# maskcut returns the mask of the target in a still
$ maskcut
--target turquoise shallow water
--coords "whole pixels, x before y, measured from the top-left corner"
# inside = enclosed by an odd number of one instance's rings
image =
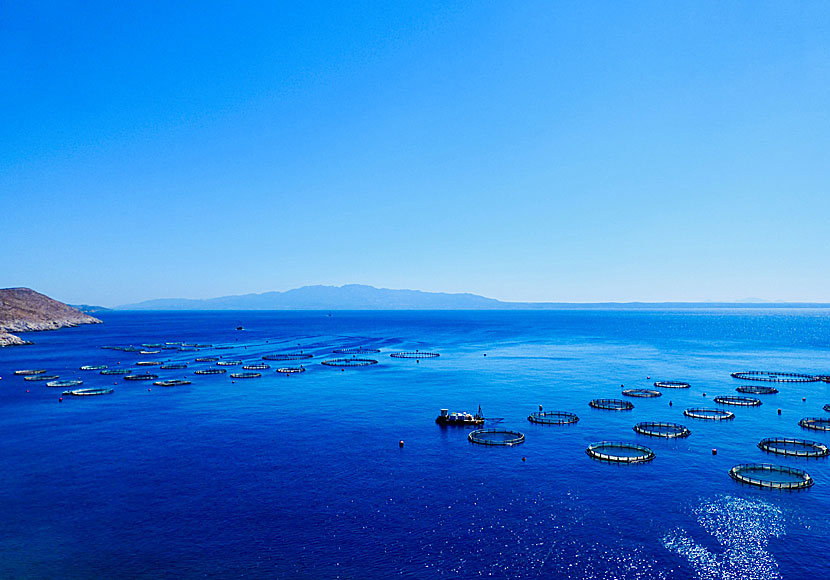
[[[823,432],[802,430],[797,423],[803,416],[830,416],[821,407],[830,400],[827,383],[784,384],[759,407],[725,407],[737,415],[733,421],[699,421],[682,416],[690,406],[716,407],[713,396],[737,394],[731,371],[755,369],[830,374],[830,310],[707,310],[503,312],[342,312],[104,313],[105,324],[26,335],[38,344],[0,352],[0,578],[368,578],[767,578],[827,577],[830,559],[820,547],[830,538],[830,461],[766,455],[755,446],[763,437],[796,437],[829,443]],[[478,405],[501,426],[525,433],[526,443],[510,448],[478,446],[467,442],[467,428],[441,428],[433,422],[441,408],[475,411]],[[742,486],[727,476],[733,464],[768,461],[806,469],[817,483],[803,492],[777,492]],[[231,381],[232,366],[225,375],[194,375],[215,362],[194,363],[201,355],[258,363],[265,354],[303,351],[313,359],[271,363],[261,378]],[[584,453],[588,443],[603,440],[633,441],[651,447],[657,458],[643,466],[594,462]],[[34,367],[84,381],[83,387],[112,386],[112,396],[58,399],[60,391],[13,375],[13,370]],[[633,399],[632,411],[603,411],[587,406],[592,398],[621,398],[621,388],[649,388],[655,380],[685,380],[691,389],[663,389],[663,397]],[[192,385],[167,388],[77,369],[93,363],[148,371],[165,378],[188,378]],[[378,365],[344,370],[319,365],[336,348],[360,345],[381,348]],[[100,349],[102,345],[151,344],[180,341],[233,347],[144,355]],[[692,430],[689,438],[668,440],[638,435],[631,428],[640,421],[678,422]],[[580,422],[565,426],[537,425],[525,418],[539,407],[578,413]],[[390,359],[389,353],[416,349],[441,352],[439,359]],[[138,360],[188,361],[188,370],[134,366]],[[301,364],[306,372],[285,377],[274,369]]]

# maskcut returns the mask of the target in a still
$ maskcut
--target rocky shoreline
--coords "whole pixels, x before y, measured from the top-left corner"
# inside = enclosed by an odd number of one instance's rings
[[[26,332],[52,330],[86,324],[100,324],[101,320],[85,314],[74,308],[27,288],[0,289],[0,347],[33,344],[17,336],[12,332]]]

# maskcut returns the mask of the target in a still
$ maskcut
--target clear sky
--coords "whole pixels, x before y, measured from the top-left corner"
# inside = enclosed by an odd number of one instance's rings
[[[730,300],[749,298],[830,302],[830,2],[475,2],[189,3],[57,3],[0,1],[0,287],[27,286],[68,302],[116,305],[156,297],[203,297],[287,289],[309,284],[363,283],[383,287],[476,293],[505,300],[537,301]]]

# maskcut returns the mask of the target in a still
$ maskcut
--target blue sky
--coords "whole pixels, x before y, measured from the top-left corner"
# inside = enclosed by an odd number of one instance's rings
[[[364,283],[383,287],[476,293],[506,300],[551,301],[777,300],[830,301],[830,34],[830,3],[812,2],[397,2],[269,3],[175,5],[171,3],[0,3],[0,286],[28,286],[65,301],[115,305],[156,297],[205,297],[324,284]]]

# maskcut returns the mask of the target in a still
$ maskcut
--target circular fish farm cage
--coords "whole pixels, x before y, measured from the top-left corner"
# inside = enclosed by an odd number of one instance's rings
[[[264,360],[271,361],[281,361],[302,360],[309,359],[313,358],[313,355],[304,353],[287,353],[283,354],[275,354],[265,355],[261,358]]]
[[[152,349],[161,348],[163,345],[159,343],[142,343],[141,346],[145,348]]]
[[[190,381],[177,379],[167,380],[157,381],[153,382],[153,385],[163,387],[173,387],[177,386],[190,385],[191,383]]]
[[[219,360],[219,357],[200,357],[195,359],[196,362],[204,363],[205,362],[215,362]]]
[[[155,380],[159,378],[158,375],[147,373],[141,374],[132,374],[124,376],[124,380],[133,381]]]
[[[67,396],[93,396],[109,394],[113,393],[115,389],[107,388],[88,388],[84,389],[68,390],[62,393],[62,395]]]
[[[73,379],[71,380],[59,380],[47,382],[45,386],[56,388],[56,387],[65,388],[73,387],[82,385],[84,381],[77,379]]]
[[[799,421],[799,424],[802,428],[819,431],[830,431],[830,418],[811,418],[807,417],[809,418],[804,418]]]
[[[120,368],[122,369],[107,369],[100,371],[100,375],[126,375],[132,373],[132,369],[126,369]]]
[[[662,392],[655,390],[651,389],[637,388],[632,389],[626,389],[622,391],[622,395],[630,397],[641,398],[653,398],[662,396]]]
[[[777,388],[768,386],[758,385],[747,385],[743,386],[736,387],[736,391],[745,394],[756,394],[760,395],[775,394],[779,392]]]
[[[399,352],[390,354],[390,357],[394,358],[405,359],[419,359],[436,358],[440,356],[440,353],[428,352],[424,352],[417,351],[413,352]]]
[[[136,366],[159,366],[163,364],[161,361],[137,361],[139,362],[135,362]]]
[[[594,399],[589,402],[589,406],[596,409],[619,411],[632,410],[635,406],[629,401],[617,399]]]
[[[188,365],[185,363],[168,363],[160,366],[160,369],[167,370],[172,370],[177,369],[175,370],[187,369]]]
[[[357,367],[374,365],[378,363],[378,361],[374,359],[349,358],[343,358],[339,359],[332,359],[321,361],[321,364],[328,366],[345,367]]]
[[[808,440],[789,438],[765,438],[758,443],[758,447],[763,451],[776,454],[795,457],[816,458],[825,457],[830,453],[830,449],[822,443]]]
[[[652,384],[657,388],[662,388],[683,389],[690,388],[691,385],[689,383],[681,381],[657,381]]]
[[[302,366],[297,367],[281,367],[276,370],[277,373],[288,374],[292,374],[305,372],[306,369]]]
[[[139,354],[146,355],[160,354],[160,350],[143,350],[139,351]]]
[[[562,411],[554,411],[542,412],[540,411],[532,413],[528,416],[528,420],[533,423],[551,425],[559,425],[574,424],[579,421],[579,417],[573,413]]]
[[[25,376],[24,379],[26,381],[35,381],[33,382],[42,381],[52,381],[60,379],[59,375],[31,375],[29,376]]]
[[[270,368],[270,365],[263,363],[256,363],[254,364],[244,365],[242,370],[265,370]]]
[[[259,378],[262,376],[261,373],[253,372],[245,372],[243,373],[233,373],[229,376],[234,379],[248,379]]]
[[[224,361],[218,361],[216,364],[219,366],[237,366],[242,364],[242,360],[226,360]]]
[[[654,452],[648,447],[634,443],[607,441],[592,443],[586,448],[586,453],[592,458],[601,461],[631,464],[632,463],[644,463],[653,460],[655,456]]]
[[[734,466],[729,472],[730,477],[738,482],[768,489],[793,490],[804,489],[813,485],[813,480],[807,472],[796,468],[764,463],[755,463],[751,464],[742,464]]]
[[[761,400],[753,397],[748,397],[732,395],[726,395],[724,396],[718,396],[714,397],[713,401],[718,404],[738,406],[744,406],[748,407],[753,406],[759,406],[762,404]]]
[[[720,409],[696,408],[689,408],[684,411],[684,416],[695,419],[716,421],[725,420],[731,420],[735,418],[735,416],[732,412]]]
[[[500,429],[481,429],[471,432],[468,436],[468,440],[473,443],[490,446],[512,446],[524,443],[525,439],[524,434],[520,432]]]
[[[194,371],[194,374],[201,375],[213,375],[224,374],[228,371],[226,369],[216,368],[212,368],[208,369],[202,369]]]
[[[653,437],[674,438],[683,438],[687,437],[691,434],[690,430],[681,424],[666,422],[642,422],[637,424],[633,427],[634,431],[640,434]]]
[[[378,349],[361,347],[357,347],[355,348],[346,348],[336,349],[332,351],[335,354],[372,354],[382,352]]]
[[[85,371],[99,371],[108,369],[108,365],[85,365],[80,367],[80,370]]]
[[[731,373],[732,377],[737,379],[755,381],[787,383],[810,382],[814,382],[820,380],[816,376],[804,374],[761,371],[744,371]]]
[[[25,369],[23,370],[18,370],[14,371],[14,375],[24,376],[28,376],[42,374],[46,373],[46,369]]]

